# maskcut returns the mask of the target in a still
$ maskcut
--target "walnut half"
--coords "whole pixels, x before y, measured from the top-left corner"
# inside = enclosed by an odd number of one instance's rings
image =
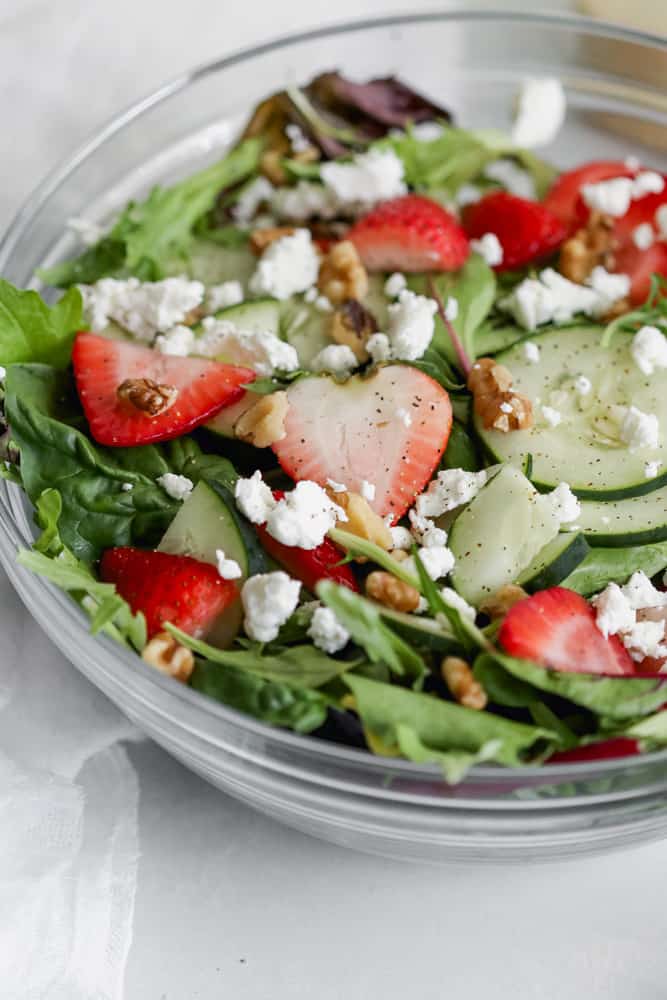
[[[330,336],[336,343],[350,347],[359,363],[365,363],[369,357],[365,345],[370,336],[378,330],[377,321],[371,312],[355,299],[346,299],[338,309],[333,313],[330,330]]]
[[[473,396],[474,410],[480,417],[485,428],[506,432],[529,428],[532,424],[532,404],[528,398],[512,390],[512,376],[509,370],[491,358],[480,358],[474,364],[467,380],[467,386]]]
[[[564,242],[560,251],[558,269],[563,276],[576,283],[584,283],[594,268],[599,265],[603,266],[608,270],[613,270],[615,266],[614,253],[618,246],[618,241],[614,235],[614,221],[612,217],[598,212],[592,212],[585,226],[576,231],[574,235]]]
[[[116,391],[118,399],[127,403],[132,407],[150,417],[159,416],[173,405],[178,395],[178,388],[165,384],[160,384],[148,378],[140,378],[138,379],[127,379],[120,384]]]
[[[348,299],[362,300],[368,291],[368,276],[354,244],[348,240],[343,240],[332,247],[322,263],[319,274],[318,285],[320,290],[334,305],[342,303]]]
[[[420,595],[417,589],[385,571],[372,571],[365,581],[365,588],[367,596],[387,607],[400,612],[414,612],[420,604]]]
[[[258,448],[270,447],[274,443],[283,439],[286,435],[285,424],[288,408],[288,399],[286,391],[278,391],[259,398],[257,402],[241,415],[234,428],[235,437]]]
[[[164,631],[156,634],[147,644],[142,653],[142,659],[150,665],[179,681],[186,682],[189,678],[194,668],[194,657],[192,651],[181,645],[170,633]]]
[[[441,670],[442,676],[452,696],[459,704],[472,709],[481,710],[485,708],[488,700],[486,693],[481,685],[474,676],[470,667],[466,661],[458,657],[449,656],[442,659]]]

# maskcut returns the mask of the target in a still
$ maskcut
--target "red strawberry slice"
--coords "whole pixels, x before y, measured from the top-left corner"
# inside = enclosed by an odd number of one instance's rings
[[[550,256],[566,238],[566,229],[562,222],[539,202],[530,201],[504,191],[493,191],[477,202],[466,207],[463,216],[464,227],[469,238],[480,238],[487,233],[494,233],[503,247],[503,260],[494,270],[501,271],[510,270]]]
[[[615,221],[615,232],[618,238],[623,241],[631,239],[634,231],[638,226],[646,223],[650,224],[657,236],[656,213],[660,207],[667,204],[667,176],[665,176],[665,187],[661,193],[651,193],[632,201],[627,213]]]
[[[543,205],[565,225],[569,234],[584,224],[590,212],[581,197],[581,189],[583,185],[596,183],[616,177],[632,177],[636,172],[627,167],[622,161],[594,161],[561,174],[553,184],[543,201]]]
[[[630,656],[616,635],[606,639],[596,626],[594,610],[583,597],[565,588],[556,587],[536,593],[513,606],[505,618],[498,634],[499,645],[512,656],[529,659],[544,666],[558,671],[613,675],[635,674],[635,667]]]
[[[589,762],[637,755],[641,752],[638,741],[631,738],[619,737],[567,750],[557,752],[548,759],[547,764],[578,763]]]
[[[629,275],[631,279],[630,300],[633,305],[642,304],[646,299],[650,290],[651,278],[654,273],[667,278],[667,243],[659,240],[646,250],[639,250],[632,241],[628,241],[615,253],[615,271]]]
[[[257,531],[260,541],[266,552],[288,572],[290,576],[301,581],[308,590],[314,593],[317,582],[323,579],[329,579],[358,593],[359,587],[349,564],[339,565],[344,558],[344,553],[330,540],[326,539],[313,550],[306,550],[296,547],[289,547],[272,537],[263,526],[257,526]]]
[[[144,346],[109,339],[92,333],[78,333],[74,343],[72,358],[78,393],[93,437],[101,444],[113,446],[131,446],[168,440],[179,436],[206,422],[224,407],[234,403],[243,396],[243,384],[254,380],[255,374],[250,370],[201,359],[167,356]],[[174,402],[156,416],[150,416],[127,399],[120,398],[117,390],[125,381],[147,379],[159,386],[170,387],[177,391]]]
[[[451,406],[447,392],[427,375],[410,366],[392,365],[380,369],[370,378],[353,377],[342,385],[326,377],[302,378],[288,388],[289,407],[285,425],[286,435],[272,447],[283,469],[295,480],[310,479],[323,486],[331,479],[344,484],[350,491],[360,492],[363,480],[375,485],[375,496],[370,505],[382,516],[391,514],[395,522],[408,508],[430,479],[449,438],[452,418]]]
[[[454,216],[437,203],[419,195],[407,195],[383,203],[357,221],[345,236],[354,243],[367,269],[371,271],[390,271],[413,272],[458,270],[469,256],[468,242],[463,230]]]
[[[187,556],[140,550],[129,547],[117,547],[105,551],[100,562],[100,575],[103,581],[115,584],[117,591],[129,604],[134,613],[144,612],[149,638],[161,631],[167,621],[193,636],[200,637],[208,632],[215,621],[238,598],[238,587],[231,581],[222,579],[215,567]]]

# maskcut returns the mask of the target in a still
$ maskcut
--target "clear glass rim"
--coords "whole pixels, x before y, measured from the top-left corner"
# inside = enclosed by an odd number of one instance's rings
[[[27,198],[0,239],[0,272],[5,267],[19,238],[48,200],[80,163],[131,121],[198,80],[249,59],[294,45],[355,32],[427,23],[468,22],[497,22],[569,29],[600,38],[631,42],[667,52],[667,38],[579,15],[491,9],[467,10],[454,9],[442,12],[428,11],[360,19],[284,35],[202,64],[164,84],[113,117],[51,171]],[[440,774],[435,765],[417,764],[401,759],[379,757],[365,751],[275,728],[217,702],[153,670],[136,655],[101,634],[93,639],[106,652],[105,667],[142,701],[150,701],[150,691],[160,691],[208,717],[219,719],[297,753],[306,753],[330,764],[344,764],[377,774],[389,768],[405,777],[424,780]],[[667,750],[635,757],[588,762],[547,765],[528,765],[518,768],[477,765],[459,788],[492,781],[502,795],[502,786],[543,778],[548,784],[612,775],[667,761]],[[32,589],[57,604],[60,614],[66,615],[82,643],[91,640],[86,615],[64,594],[46,580],[36,577],[17,565],[15,573],[32,581]],[[11,507],[22,502],[23,494],[15,485],[0,481],[0,518],[6,532],[0,543],[5,559],[31,540],[22,534]],[[420,796],[421,804],[493,808],[493,799],[467,799],[462,795],[457,799]],[[577,801],[562,798],[557,804],[564,808],[573,808]],[[370,790],[360,783],[358,793],[367,795]],[[268,759],[264,763],[282,771],[280,765]],[[316,775],[309,771],[305,777],[315,783]],[[497,804],[505,808],[512,806],[506,801]],[[177,719],[186,728],[192,727]]]

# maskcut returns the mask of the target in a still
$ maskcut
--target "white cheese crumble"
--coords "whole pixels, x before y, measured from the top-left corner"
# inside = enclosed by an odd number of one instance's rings
[[[238,330],[236,326],[229,321],[206,317],[202,323],[203,333],[196,339],[194,349],[196,353],[205,357],[229,360],[233,364],[250,367],[261,376],[270,376],[277,370],[289,372],[299,369],[299,359],[295,348],[272,333],[265,331],[246,332]]]
[[[557,427],[562,422],[562,414],[556,409],[547,405],[542,405],[540,408],[541,415],[547,425],[553,428]]]
[[[323,488],[316,483],[308,480],[302,480],[270,510],[266,519],[266,529],[271,536],[285,545],[310,550],[314,549],[322,543],[328,531],[334,527],[337,521],[347,521],[347,516],[343,510],[331,500]]]
[[[362,480],[359,491],[362,498],[370,503],[375,499],[376,493],[376,485],[366,480]]]
[[[194,487],[193,483],[188,477],[181,475],[168,472],[157,478],[156,481],[172,499],[179,501],[185,501],[190,495]]]
[[[449,469],[440,471],[424,493],[417,497],[415,505],[416,512],[419,517],[434,518],[471,501],[486,482],[488,477],[486,470],[471,472],[461,469]]]
[[[608,584],[605,590],[591,600],[596,612],[596,625],[605,637],[618,635],[634,660],[640,661],[647,656],[658,658],[667,656],[667,646],[663,642],[665,635],[665,617],[657,610],[667,607],[667,594],[657,590],[642,570],[633,574],[628,582],[622,588],[615,583]]]
[[[134,484],[130,482],[125,482],[121,484],[121,490],[124,492],[130,492],[134,489]]]
[[[449,322],[453,322],[457,319],[459,312],[459,304],[457,299],[453,296],[449,296],[446,301],[444,311],[445,317]]]
[[[347,492],[347,488],[345,484],[339,482],[332,479],[327,479],[327,486],[335,493],[340,493]]]
[[[653,244],[655,240],[655,235],[653,227],[650,223],[646,222],[636,226],[632,233],[632,240],[636,247],[641,250],[648,250]]]
[[[336,217],[340,211],[338,200],[333,192],[321,184],[301,179],[294,187],[286,186],[278,188],[272,197],[271,206],[273,212],[280,218],[300,222],[316,217],[325,220]]]
[[[229,580],[239,579],[242,575],[242,571],[240,565],[235,560],[227,558],[224,551],[219,548],[215,550],[216,562],[218,573],[222,579]]]
[[[391,350],[391,356],[397,360],[414,361],[422,357],[431,342],[435,327],[436,302],[432,299],[405,289],[399,294],[397,301],[388,306],[388,329],[387,333]],[[367,346],[370,354],[371,349]]]
[[[306,151],[311,145],[310,141],[298,124],[294,123],[288,123],[285,127],[285,136],[289,139],[292,152],[298,154]]]
[[[514,160],[502,158],[488,165],[484,170],[484,176],[499,183],[511,194],[530,200],[535,200],[537,194],[534,181],[530,173],[519,166]]]
[[[655,478],[658,474],[662,463],[659,459],[655,461],[650,461],[645,463],[644,468],[644,472],[645,478],[650,479]]]
[[[428,576],[434,581],[449,575],[455,564],[455,558],[448,546],[437,546],[421,547],[418,551],[418,555]],[[411,556],[400,564],[408,571],[418,576],[414,558]]]
[[[235,498],[237,506],[241,512],[252,524],[265,524],[270,513],[278,506],[271,490],[263,480],[260,470],[256,470],[250,478],[238,478],[235,485]]]
[[[320,350],[312,360],[310,367],[313,372],[329,372],[341,375],[347,375],[358,366],[358,361],[354,353],[349,346],[341,344],[331,344]]]
[[[277,239],[266,248],[258,263],[249,285],[251,292],[260,295],[269,295],[283,301],[300,292],[304,292],[317,282],[320,259],[308,229],[297,229],[294,233]]]
[[[562,524],[569,524],[577,520],[581,513],[581,504],[570,488],[569,484],[562,481],[553,491],[547,495],[554,513],[558,520]]]
[[[566,96],[561,82],[556,78],[529,78],[524,81],[518,94],[515,119],[511,134],[512,141],[515,145],[526,148],[533,148],[549,144],[554,140],[564,122],[566,113]]]
[[[474,623],[477,615],[476,609],[472,606],[452,588],[448,587],[441,588],[440,594],[444,602],[450,607],[457,611],[463,617]]]
[[[580,374],[574,379],[574,390],[580,397],[584,397],[590,394],[592,387],[592,382],[587,376]]]
[[[459,187],[455,195],[455,200],[456,204],[460,209],[467,205],[476,203],[480,200],[483,194],[482,190],[476,185],[465,183]]]
[[[164,333],[183,321],[188,313],[202,303],[204,296],[204,284],[181,277],[168,278],[158,282],[141,282],[135,278],[124,280],[105,278],[92,285],[79,285],[83,299],[85,319],[92,330],[102,331],[111,320],[123,327],[139,339],[149,341],[158,333]]]
[[[316,310],[323,313],[329,313],[333,311],[333,306],[330,300],[324,295],[318,293],[313,303]]]
[[[499,266],[503,260],[503,248],[496,234],[487,231],[480,239],[470,239],[470,249],[474,252],[478,253],[486,262],[491,267]]]
[[[219,310],[231,307],[242,303],[244,299],[244,292],[241,282],[237,280],[229,280],[222,283],[211,286],[207,289],[205,301],[205,307],[208,313],[214,313]]]
[[[73,217],[67,220],[67,228],[76,235],[82,244],[87,247],[93,246],[101,240],[106,234],[106,230],[97,223],[82,217]]]
[[[314,645],[330,655],[337,653],[347,644],[350,638],[350,634],[338,620],[332,610],[327,607],[317,607],[314,612],[307,633],[313,641]]]
[[[526,361],[531,364],[538,364],[540,361],[540,349],[538,345],[531,341],[526,341],[523,345],[523,354]]]
[[[244,584],[241,591],[241,598],[245,614],[244,621],[244,629],[250,638],[260,642],[269,642],[276,638],[280,628],[289,618],[297,607],[301,583],[297,580],[291,579],[283,570],[270,573],[257,575],[249,578]]]
[[[630,290],[631,280],[628,275],[620,273],[610,273],[604,267],[597,265],[586,280],[586,284],[596,293],[598,300],[591,311],[592,315],[596,317],[603,315],[618,301],[626,297]]]
[[[499,407],[500,411],[504,413],[509,414],[513,412],[513,408],[511,404],[506,402],[502,402]]]
[[[638,157],[633,155],[628,155],[624,160],[624,165],[630,170],[636,172],[641,169],[641,162]]]
[[[395,272],[386,279],[384,286],[384,291],[387,296],[391,298],[395,298],[406,288],[407,284],[405,276],[399,272]]]
[[[646,375],[651,375],[658,369],[667,368],[667,338],[656,326],[644,325],[637,332],[633,338],[630,349],[633,360],[642,373]]]
[[[607,312],[617,300],[626,297],[631,282],[627,275],[609,274],[603,267],[596,267],[589,278],[586,286],[572,282],[550,268],[543,270],[538,279],[530,278],[524,279],[511,294],[498,302],[500,308],[510,313],[519,325],[528,330],[532,330],[545,323],[553,322],[560,323],[568,322],[578,313],[596,317]]]
[[[619,430],[621,440],[633,451],[643,448],[656,448],[659,443],[659,425],[657,417],[653,414],[646,414],[633,405],[624,409],[620,423]]]
[[[392,538],[392,550],[400,549],[398,550],[409,551],[414,541],[411,532],[405,526],[398,526],[390,526],[389,530]]]
[[[318,298],[320,293],[316,285],[314,285],[307,289],[304,293],[304,301],[310,304],[314,304]]]
[[[419,515],[415,510],[411,510],[408,515],[411,525],[412,533],[421,546],[428,548],[447,545],[447,531],[436,526],[432,520],[426,517]]]
[[[633,199],[638,199],[648,194],[658,194],[662,193],[665,187],[665,182],[662,174],[655,171],[642,171],[635,176],[633,187]]]
[[[376,364],[389,361],[392,357],[392,353],[391,344],[387,335],[380,332],[371,335],[366,344],[366,350],[371,358]]]
[[[261,204],[265,202],[270,202],[274,191],[273,185],[264,176],[259,176],[249,183],[241,192],[231,211],[235,220],[240,223],[248,223],[254,218]]]
[[[156,337],[154,345],[157,350],[164,355],[185,357],[192,353],[195,348],[196,338],[193,330],[189,327],[182,325],[177,325],[167,332]]]
[[[321,178],[326,187],[333,192],[340,204],[359,210],[370,207],[380,201],[388,200],[406,193],[403,162],[393,150],[372,149],[367,152],[356,154],[350,162],[329,161],[323,164],[320,171]]]
[[[399,407],[395,412],[396,418],[402,423],[404,427],[409,428],[412,424],[413,420],[411,414],[407,409],[403,407]]]
[[[650,193],[661,193],[664,188],[664,180],[661,175],[653,171],[644,171],[637,174],[634,178],[620,177],[612,178],[595,183],[582,185],[581,196],[585,203],[593,210],[616,217],[624,216],[627,212],[632,201],[641,198]]]

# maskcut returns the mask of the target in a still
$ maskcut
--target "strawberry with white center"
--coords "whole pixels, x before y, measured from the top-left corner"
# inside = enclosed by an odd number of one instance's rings
[[[423,196],[411,194],[384,202],[356,222],[345,236],[354,243],[367,270],[412,272],[457,270],[464,264],[470,252],[467,238],[456,218],[439,204]]]
[[[452,411],[447,392],[427,375],[412,367],[398,365],[381,368],[370,378],[353,377],[341,385],[328,378],[304,378],[292,384],[288,390],[289,407],[285,425],[285,437],[272,446],[283,469],[295,480],[309,479],[325,486],[329,480],[344,483],[349,491],[361,493],[364,480],[375,484],[375,494],[369,505],[382,516],[391,515],[394,522],[410,507],[431,477],[447,444],[451,427]],[[404,409],[412,418],[409,424],[395,418],[397,409]]]

